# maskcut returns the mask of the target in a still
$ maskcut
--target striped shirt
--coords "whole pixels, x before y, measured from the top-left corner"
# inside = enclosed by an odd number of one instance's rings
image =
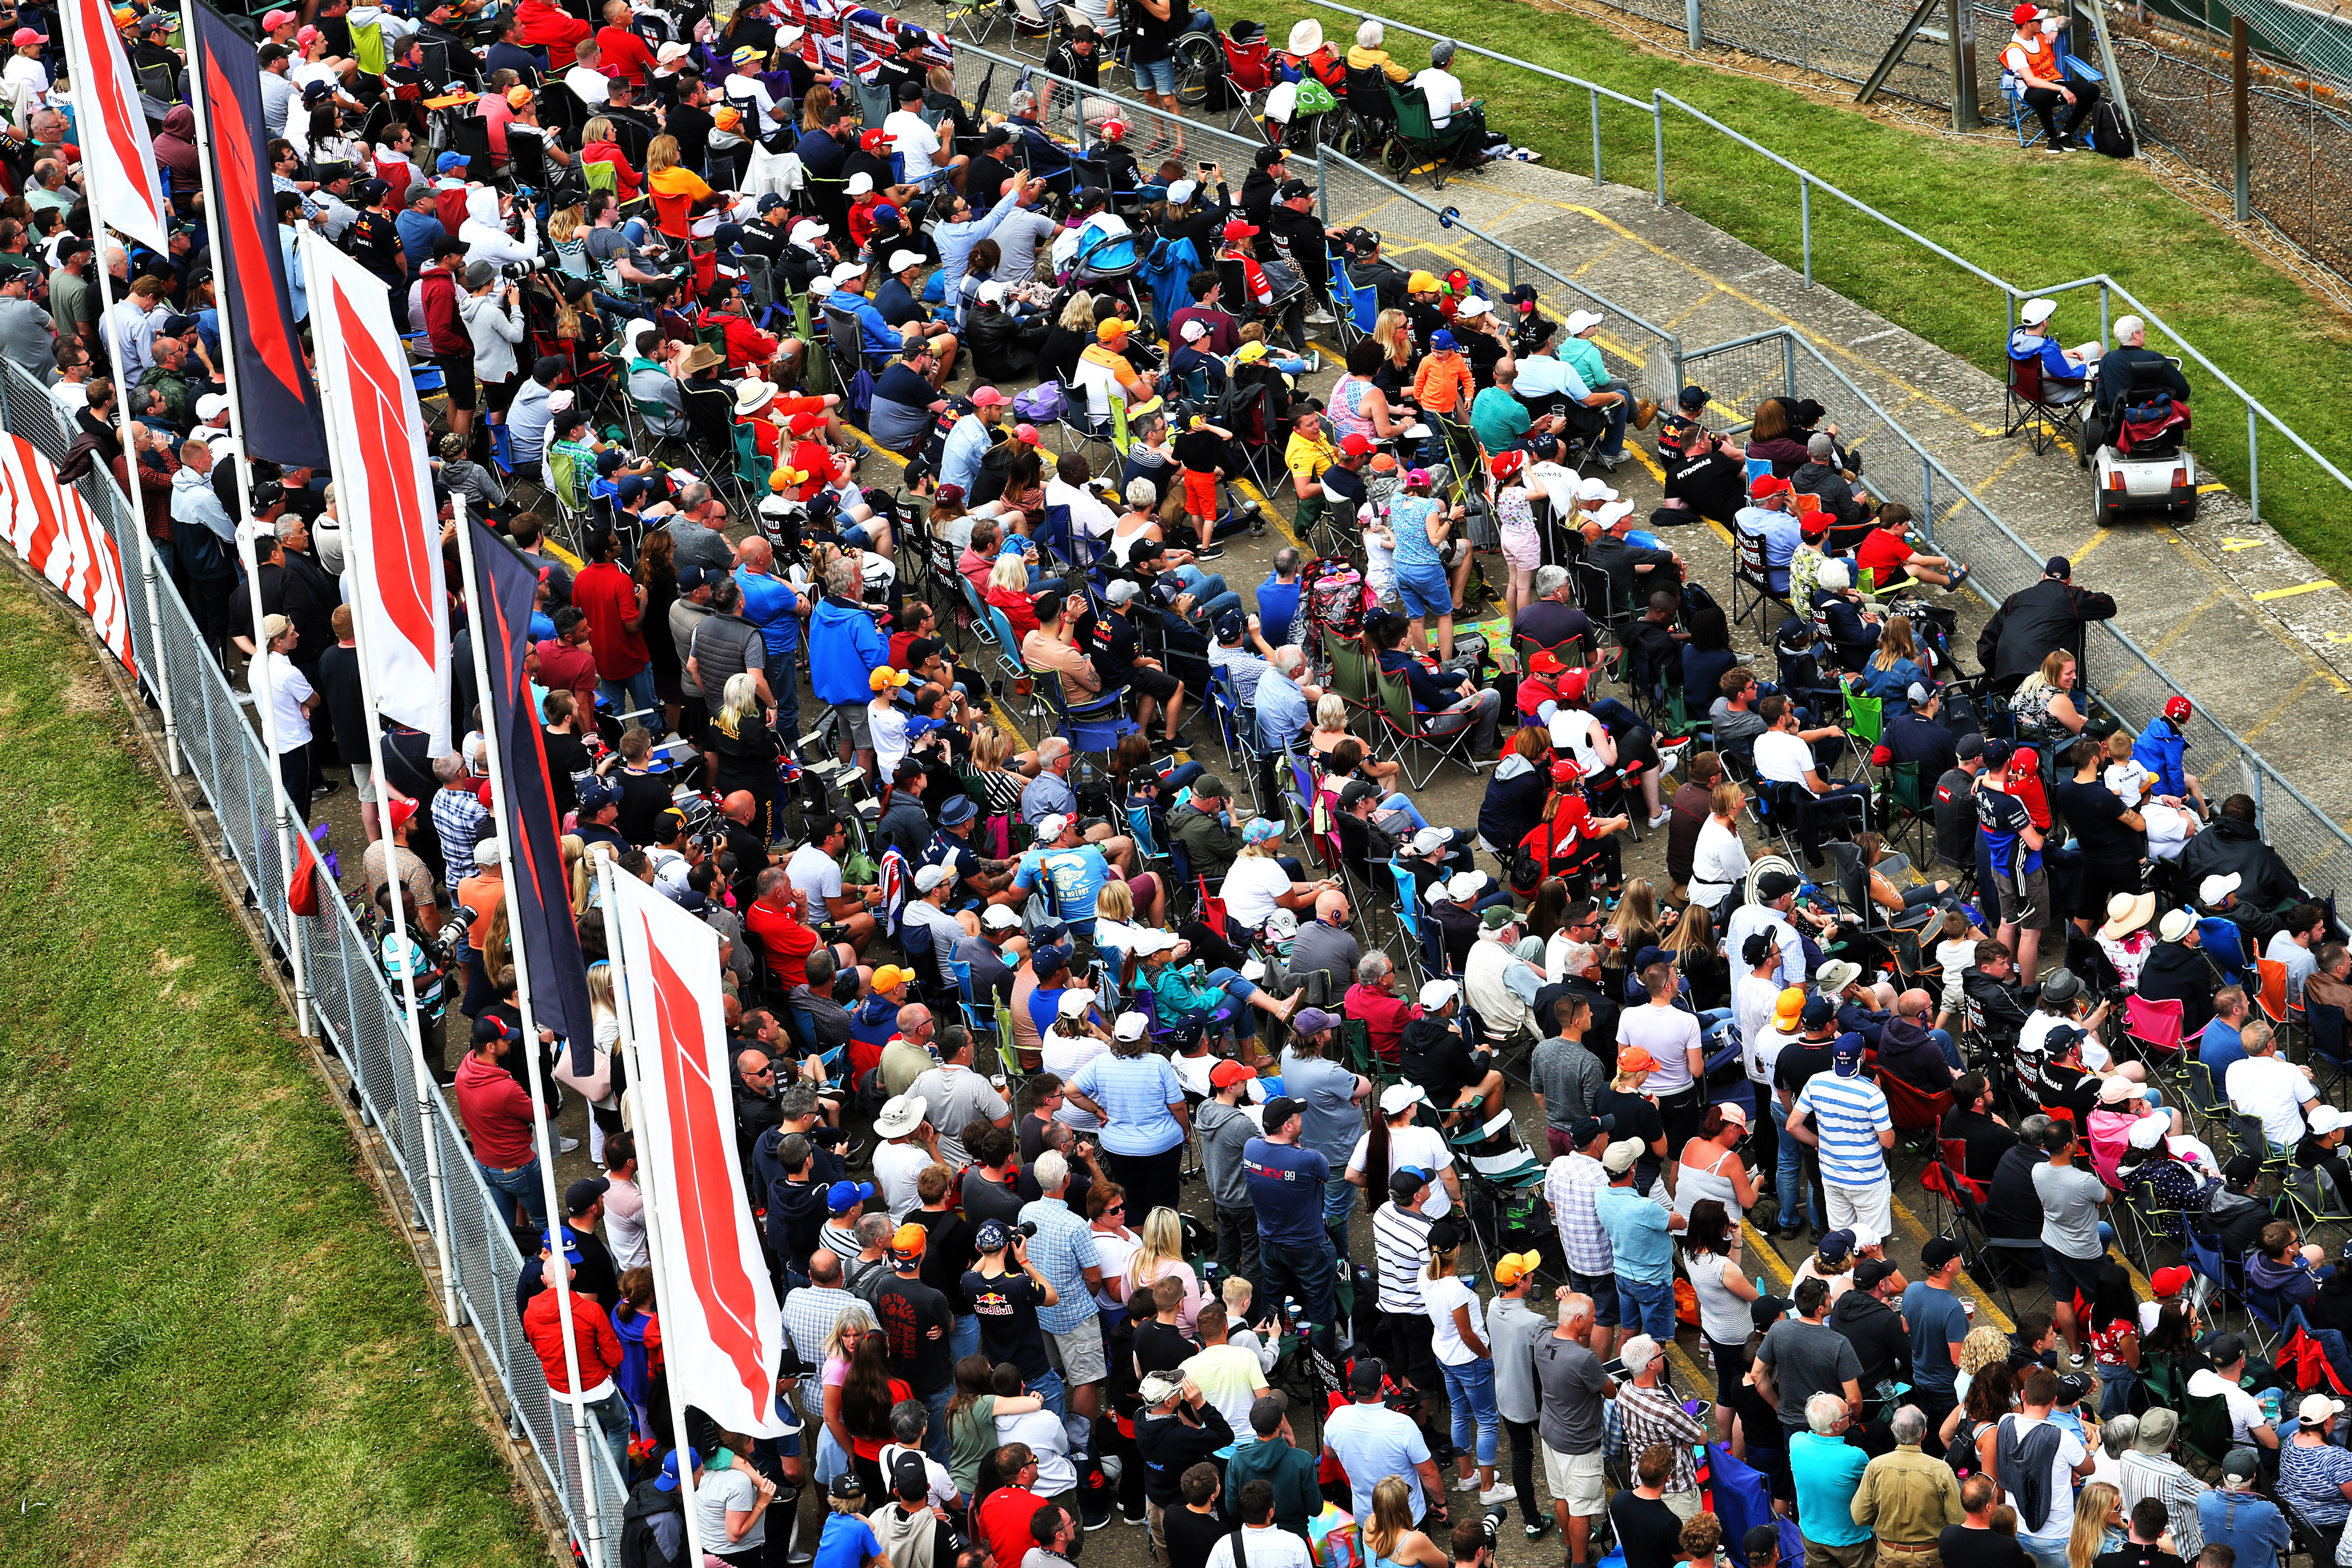
[[[788,1291],[782,1304],[784,1327],[793,1351],[808,1371],[798,1382],[803,1406],[810,1415],[822,1418],[824,1385],[816,1372],[824,1363],[824,1346],[845,1311],[856,1311],[872,1324],[875,1321],[871,1307],[844,1289],[804,1286]]]
[[[1549,1167],[1545,1189],[1570,1269],[1585,1276],[1605,1276],[1614,1272],[1613,1248],[1595,1213],[1595,1194],[1607,1182],[1607,1173],[1600,1161],[1581,1152],[1557,1157]]]
[[[1379,1277],[1379,1310],[1397,1313],[1420,1313],[1423,1308],[1419,1280],[1428,1259],[1426,1237],[1434,1221],[1425,1215],[1404,1209],[1391,1200],[1376,1210],[1372,1227]]]
[[[1057,1304],[1039,1309],[1038,1325],[1046,1331],[1058,1334],[1073,1331],[1098,1316],[1097,1303],[1084,1279],[1084,1268],[1100,1266],[1101,1260],[1088,1225],[1072,1213],[1061,1198],[1045,1198],[1024,1205],[1018,1218],[1037,1225],[1037,1234],[1028,1242],[1028,1258],[1054,1286],[1059,1297]]]
[[[1819,1132],[1821,1166],[1823,1182],[1847,1187],[1867,1186],[1887,1180],[1888,1171],[1877,1133],[1892,1127],[1886,1099],[1875,1084],[1858,1076],[1847,1077],[1833,1072],[1814,1074],[1795,1100],[1795,1107],[1810,1113]]]

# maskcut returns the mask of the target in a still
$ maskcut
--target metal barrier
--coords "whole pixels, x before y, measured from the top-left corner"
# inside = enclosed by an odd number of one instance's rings
[[[301,943],[318,1028],[352,1075],[365,1119],[381,1132],[414,1222],[446,1243],[447,1266],[462,1317],[475,1330],[505,1389],[509,1426],[529,1442],[591,1567],[615,1561],[626,1488],[602,1441],[591,1441],[592,1474],[580,1474],[567,1406],[558,1405],[514,1312],[514,1296],[524,1261],[493,1193],[483,1181],[446,1094],[429,1079],[420,1085],[399,998],[341,898],[330,900],[317,917],[295,917],[287,907],[288,877],[275,828],[279,777],[249,716],[134,520],[126,498],[100,466],[76,485],[119,549],[127,581],[131,639],[140,668],[162,670],[171,691],[181,754],[219,826],[219,855],[236,866],[278,952]],[[70,438],[56,404],[37,382],[12,363],[0,365],[0,426],[29,442],[53,463],[62,460]],[[433,1213],[424,1174],[427,1138],[435,1140],[449,1213]],[[149,570],[157,573],[157,616],[151,617],[140,584]]]
[[[1904,503],[1942,552],[1973,563],[1967,587],[1992,606],[2040,579],[2044,555],[2026,543],[1967,483],[1955,475],[1831,360],[1791,329],[1783,328],[1686,352],[1682,362],[1685,374],[1706,384],[1722,405],[1747,409],[1767,395],[1807,396],[1822,404],[1843,443],[1866,456],[1864,479],[1874,497]],[[2307,887],[2325,888],[2324,867],[2352,846],[2350,835],[2231,730],[2213,721],[2200,702],[2184,730],[2192,756],[2217,769],[2227,756],[2238,758],[2245,792],[2255,801],[2260,830]],[[2084,680],[2102,705],[2135,732],[2147,728],[2174,693],[2194,693],[2111,622],[2091,623],[2081,664]],[[2227,791],[2209,790],[2209,801]]]

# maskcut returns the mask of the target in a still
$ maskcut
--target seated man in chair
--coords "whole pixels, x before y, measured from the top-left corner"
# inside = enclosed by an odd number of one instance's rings
[[[2060,407],[2080,401],[2089,394],[2089,378],[2096,374],[2104,346],[2094,341],[2071,349],[2061,345],[2051,333],[2050,323],[2056,308],[2055,300],[2040,298],[2027,300],[2020,311],[2020,324],[2010,335],[2007,351],[2012,362],[2040,361],[2043,403]]]

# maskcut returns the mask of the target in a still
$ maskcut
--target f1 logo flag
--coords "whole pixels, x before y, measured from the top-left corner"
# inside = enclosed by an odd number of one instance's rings
[[[66,58],[79,120],[79,139],[94,208],[103,222],[161,254],[168,254],[167,204],[138,87],[113,22],[110,0],[64,0],[59,8]]]
[[[771,1436],[786,1429],[774,1412],[782,1334],[780,1310],[751,1222],[736,1151],[718,946],[709,928],[633,876],[609,878],[620,941],[619,965],[642,1070],[631,1084],[642,1154],[656,1177],[647,1194],[664,1255],[660,1305],[664,1347],[684,1401],[705,1409],[722,1428]]]
[[[448,609],[437,515],[431,500],[424,421],[383,283],[313,231],[299,235],[298,252],[313,307],[310,317],[322,389],[336,413],[328,431],[340,510],[353,553],[354,612],[363,617],[378,707],[387,715],[427,735],[437,756],[450,742]]]

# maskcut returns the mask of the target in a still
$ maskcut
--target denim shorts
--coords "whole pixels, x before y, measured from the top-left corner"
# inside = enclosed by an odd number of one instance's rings
[[[1442,617],[1453,614],[1454,605],[1450,584],[1443,567],[1429,566],[1412,571],[1399,570],[1396,578],[1397,588],[1408,618]]]
[[[1173,57],[1170,56],[1152,62],[1131,62],[1131,68],[1139,91],[1170,95],[1174,93],[1176,86]]]

